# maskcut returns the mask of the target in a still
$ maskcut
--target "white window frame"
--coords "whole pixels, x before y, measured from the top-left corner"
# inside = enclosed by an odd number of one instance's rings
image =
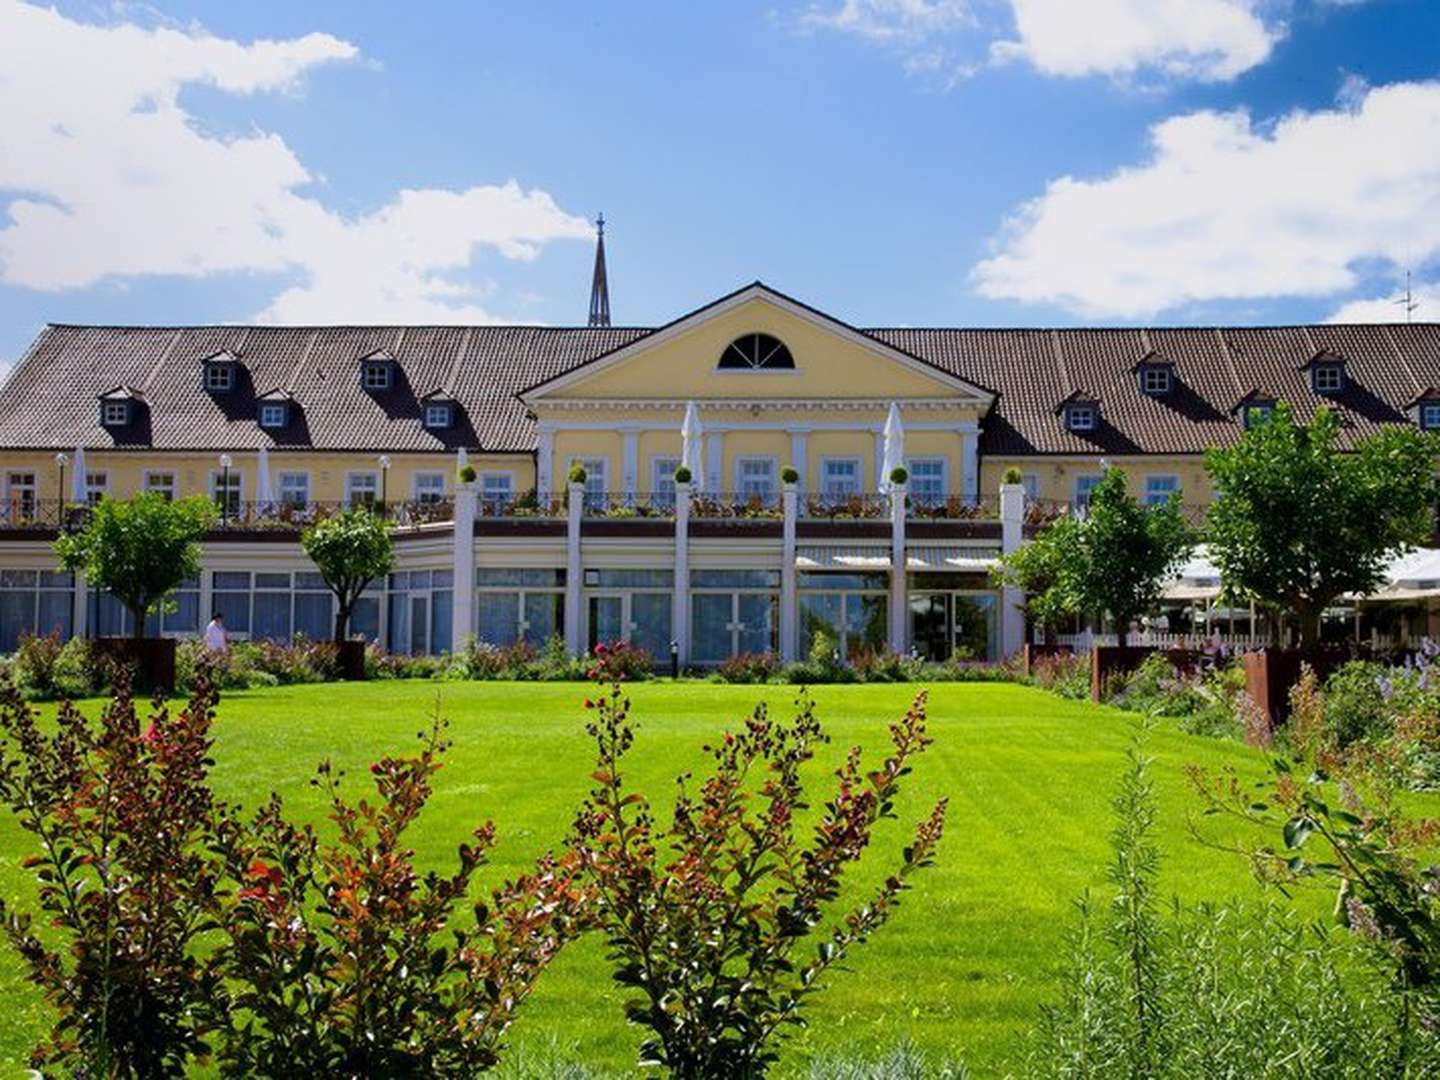
[[[684,460],[678,455],[655,455],[650,458],[651,481],[650,490],[653,501],[660,505],[673,506],[675,502],[676,492],[675,472],[679,469]]]
[[[1168,394],[1172,388],[1173,380],[1172,372],[1168,367],[1156,365],[1141,367],[1141,388],[1144,393],[1157,396]]]
[[[235,375],[232,365],[227,362],[207,364],[205,368],[205,388],[209,391],[220,391],[227,392],[234,388]]]
[[[372,469],[346,472],[344,505],[348,507],[379,504],[380,499],[380,474]],[[368,479],[368,485],[360,486],[356,482],[363,479]],[[356,494],[371,496],[367,499],[363,498],[357,500]]]
[[[586,508],[595,511],[603,511],[605,507],[605,496],[608,491],[608,457],[582,457],[577,455],[570,458],[567,467],[567,478],[570,469],[579,464],[585,471],[584,497]]]
[[[1145,491],[1143,501],[1144,505],[1151,506],[1163,505],[1172,495],[1183,492],[1179,476],[1175,474],[1150,474],[1145,477]],[[1157,488],[1156,484],[1165,484]]]
[[[124,426],[128,424],[130,419],[130,402],[122,400],[118,401],[110,400],[101,402],[102,426]]]
[[[820,460],[820,496],[826,499],[857,496],[864,493],[864,458],[860,456],[823,456]],[[832,490],[830,470],[832,466],[841,464],[854,465],[854,490],[839,492]]]
[[[497,507],[508,504],[514,497],[514,474],[510,471],[493,470],[483,472],[477,477],[479,498],[482,503]],[[488,486],[494,481],[504,481],[503,486],[492,489]]]
[[[363,388],[367,390],[389,390],[393,382],[392,364],[388,362],[371,361],[363,364],[361,379]]]
[[[288,409],[285,404],[273,402],[261,402],[259,409],[258,422],[262,428],[273,429],[284,427],[288,418]]]
[[[418,504],[425,503],[439,503],[444,501],[446,497],[445,480],[445,473],[437,471],[420,471],[412,474],[411,488],[413,501]],[[422,490],[422,480],[426,484]],[[438,480],[438,487],[434,484]]]
[[[778,459],[772,455],[742,455],[736,457],[734,463],[734,490],[737,497],[748,498],[744,484],[746,465],[765,465],[768,483],[767,490],[762,494],[756,493],[766,505],[775,503],[779,496],[779,472]]]
[[[1072,405],[1066,408],[1067,427],[1071,432],[1082,433],[1093,432],[1098,425],[1098,415],[1095,406],[1087,404],[1083,405]]]
[[[907,458],[906,465],[909,476],[909,495],[915,503],[927,505],[944,503],[950,493],[949,462],[947,457],[931,455]],[[939,491],[935,493],[927,493],[916,486],[916,479],[922,475],[922,470],[916,466],[929,466],[939,464]]]
[[[277,474],[277,489],[280,504],[287,507],[302,508],[310,505],[310,475],[308,471],[285,470]],[[299,500],[287,498],[287,490],[297,489],[302,496]],[[297,479],[301,482],[298,484],[286,483]]]
[[[229,482],[234,493],[235,513],[239,513],[244,507],[244,474],[240,469],[232,467],[228,472]],[[210,471],[208,488],[212,502],[217,506],[221,505],[220,497],[221,493],[220,485],[227,473],[222,469],[214,469]]]
[[[1317,394],[1326,395],[1338,393],[1343,390],[1345,376],[1343,368],[1339,364],[1328,363],[1316,365],[1312,370],[1312,387]],[[1322,377],[1326,384],[1322,386]]]
[[[86,503],[93,506],[109,493],[109,474],[107,470],[87,470],[85,474],[85,481]]]
[[[1074,483],[1074,505],[1083,508],[1089,506],[1094,487],[1098,485],[1103,478],[1103,474],[1098,473],[1090,474],[1077,474]],[[1088,482],[1088,486],[1081,487]]]
[[[34,516],[39,506],[37,474],[32,471],[17,470],[6,472],[6,509],[8,516],[17,520]]]
[[[444,429],[451,426],[451,412],[452,408],[450,404],[441,402],[431,402],[424,405],[424,426],[428,429]]]
[[[144,474],[143,480],[144,490],[148,493],[158,493],[173,501],[178,495],[177,477],[175,472],[166,470],[147,470]]]
[[[1022,473],[1021,484],[1026,502],[1032,502],[1038,500],[1040,487],[1038,474],[1032,472]]]

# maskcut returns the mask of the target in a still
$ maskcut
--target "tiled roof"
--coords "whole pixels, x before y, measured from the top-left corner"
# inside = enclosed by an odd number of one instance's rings
[[[243,450],[266,446],[351,451],[450,451],[459,446],[496,452],[533,451],[535,430],[516,394],[648,334],[643,328],[451,327],[101,327],[54,325],[43,331],[0,392],[0,448],[143,447],[184,450]],[[1440,324],[1232,328],[1104,329],[873,329],[861,331],[999,395],[984,424],[981,452],[990,455],[1196,453],[1240,438],[1235,405],[1252,391],[1291,402],[1303,417],[1324,401],[1338,411],[1351,440],[1385,423],[1410,421],[1405,408],[1440,381]],[[1313,393],[1306,364],[1322,351],[1343,359],[1347,374],[1344,391],[1330,400]],[[97,397],[119,387],[134,388],[136,419],[127,429],[109,430],[99,424]],[[1099,401],[1099,424],[1095,432],[1068,432],[1055,412],[1058,404],[1079,391]],[[238,359],[237,386],[224,394],[202,389],[201,361],[227,350]],[[268,432],[256,424],[255,400],[272,389],[292,395],[291,422],[283,429]],[[1154,398],[1139,392],[1134,366],[1144,359],[1174,364],[1175,382],[1170,394]],[[396,377],[390,389],[371,393],[360,386],[359,361],[377,352],[395,360]],[[451,428],[426,430],[421,401],[432,393],[450,395],[457,406]]]

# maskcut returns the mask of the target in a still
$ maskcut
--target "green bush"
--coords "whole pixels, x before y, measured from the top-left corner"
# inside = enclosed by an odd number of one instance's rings
[[[1389,735],[1393,729],[1393,713],[1384,691],[1389,669],[1375,662],[1356,660],[1342,665],[1326,681],[1324,691],[1324,723],[1329,736],[1339,748],[1361,741],[1377,741]]]
[[[789,484],[797,484],[800,478],[798,470],[792,466],[785,466],[781,472],[781,477],[782,483]]]
[[[728,659],[721,663],[712,674],[714,681],[731,684],[752,684],[767,683],[784,669],[780,658],[774,653],[769,651],[761,653],[743,653]]]

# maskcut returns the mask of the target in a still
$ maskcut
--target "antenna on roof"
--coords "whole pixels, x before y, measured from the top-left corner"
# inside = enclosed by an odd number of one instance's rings
[[[1419,301],[1414,299],[1412,288],[1412,272],[1407,269],[1405,291],[1403,296],[1392,301],[1392,303],[1402,307],[1405,313],[1406,323],[1412,322],[1413,313],[1421,306]]]

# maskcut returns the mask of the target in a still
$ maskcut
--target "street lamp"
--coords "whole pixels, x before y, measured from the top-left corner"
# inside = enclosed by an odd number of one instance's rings
[[[387,499],[388,483],[388,474],[391,464],[391,459],[389,455],[381,455],[377,461],[381,470],[381,481],[380,514],[384,516]]]
[[[55,461],[58,467],[59,476],[57,505],[59,515],[63,519],[65,498],[65,471],[69,458],[64,452],[60,452],[55,455]]]
[[[228,526],[228,517],[230,497],[230,490],[229,477],[232,460],[230,454],[222,454],[218,460],[222,470],[221,501],[222,515],[222,527]]]

